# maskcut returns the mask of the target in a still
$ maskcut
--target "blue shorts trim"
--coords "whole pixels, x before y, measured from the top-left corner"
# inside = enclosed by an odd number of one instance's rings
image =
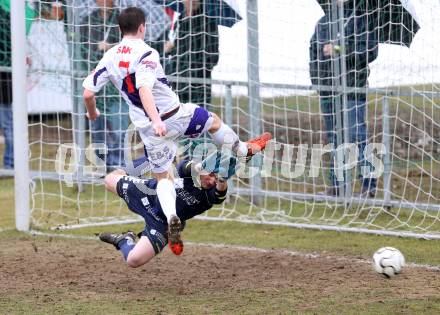
[[[194,111],[193,115],[187,129],[186,130],[184,134],[184,135],[189,136],[196,136],[203,132],[206,124],[208,120],[210,117],[210,113],[203,108],[199,107],[194,110]]]

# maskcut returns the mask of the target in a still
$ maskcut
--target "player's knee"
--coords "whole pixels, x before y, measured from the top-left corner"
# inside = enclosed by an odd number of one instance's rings
[[[104,182],[105,188],[109,191],[112,184],[113,180],[113,175],[111,174],[107,174],[105,177]]]
[[[139,267],[144,264],[141,260],[135,257],[130,257],[130,255],[127,259],[127,265],[132,268],[136,268]]]
[[[222,126],[222,121],[220,117],[216,114],[215,113],[211,113],[211,117],[213,118],[213,121],[211,126],[209,130],[210,133],[216,132],[219,128],[220,130],[221,124]]]
[[[125,171],[121,170],[116,170],[106,175],[104,181],[105,188],[110,191],[115,192],[116,190],[116,186],[118,181],[122,176],[126,175]]]
[[[146,258],[147,257],[142,257],[138,255],[129,255],[127,258],[127,265],[132,268],[137,268],[147,263],[150,259]]]
[[[117,181],[115,177],[116,177],[115,174],[109,173],[111,174],[106,175],[104,181],[104,183],[106,190],[113,191],[116,189],[116,185]]]
[[[104,185],[106,190],[109,190],[109,188],[111,184],[111,174],[107,174],[104,179]]]

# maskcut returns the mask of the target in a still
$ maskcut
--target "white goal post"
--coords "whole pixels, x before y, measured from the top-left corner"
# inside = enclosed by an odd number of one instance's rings
[[[216,113],[245,140],[268,130],[275,137],[263,155],[253,160],[246,171],[231,182],[228,201],[198,218],[208,220],[226,220],[328,230],[440,239],[440,54],[440,43],[436,31],[440,25],[440,4],[416,1],[386,0],[382,9],[373,10],[367,7],[364,0],[349,0],[345,2],[288,0],[206,1],[189,17],[170,1],[138,0],[159,9],[157,24],[165,29],[162,37],[145,39],[154,46],[172,40],[174,46],[169,53],[162,52],[164,68],[181,99],[200,102]],[[103,41],[111,42],[119,36],[114,16],[99,24],[93,13],[101,9],[92,0],[34,1],[35,16],[30,31],[25,30],[25,0],[11,2],[12,68],[0,63],[1,71],[13,71],[13,89],[16,229],[23,231],[31,229],[46,230],[137,221],[120,199],[105,191],[102,179],[107,167],[97,157],[109,157],[111,152],[124,152],[124,146],[109,147],[110,131],[125,135],[122,118],[128,112],[121,98],[111,89],[106,89],[100,97],[106,120],[100,127],[90,125],[85,116],[81,85],[83,79],[95,67],[94,49]],[[142,145],[134,136],[135,147],[129,150],[132,156],[140,155]],[[119,0],[109,15],[121,9],[130,1]],[[11,175],[12,171],[0,168],[0,175]],[[259,170],[249,177],[253,167]],[[110,129],[116,120],[119,127]],[[26,57],[32,62],[26,66]]]
[[[12,59],[12,67],[13,79],[12,83],[13,89],[13,98],[14,102],[13,109],[14,154],[15,168],[14,176],[15,194],[15,206],[16,228],[20,231],[27,231],[30,227],[30,208],[29,169],[29,162],[28,157],[29,153],[28,138],[27,110],[26,89],[26,52],[24,48],[26,46],[25,23],[25,1],[11,1],[11,38],[12,46],[11,48],[14,53],[11,55]]]

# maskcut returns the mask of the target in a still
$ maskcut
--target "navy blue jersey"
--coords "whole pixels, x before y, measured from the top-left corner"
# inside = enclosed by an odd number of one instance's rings
[[[143,234],[149,237],[156,252],[160,252],[167,242],[166,229],[167,231],[167,221],[162,209],[156,193],[157,179],[142,179],[128,176],[124,176],[117,182],[117,192],[120,197],[124,199],[130,210],[142,216],[147,224]],[[191,176],[191,161],[182,161],[177,167],[179,178],[175,178],[176,200],[176,212],[183,224],[187,220],[210,209],[213,205],[222,203],[225,199],[226,195],[226,191],[219,192],[215,187],[208,189],[204,189],[196,187]]]
[[[176,207],[177,215],[183,220],[187,220],[208,210],[216,204],[220,204],[225,200],[227,191],[218,191],[215,186],[210,189],[204,189],[195,185],[192,178],[191,173],[192,162],[185,160],[179,163],[177,168],[179,177],[181,182],[181,187],[176,188]]]
[[[191,174],[191,161],[185,160],[178,164],[177,169],[179,177],[174,180],[174,186],[176,189],[176,213],[179,218],[184,221],[189,219],[210,209],[215,204],[219,204],[223,202],[226,195],[226,191],[219,192],[215,187],[208,189],[204,189],[195,186]],[[155,209],[158,216],[165,219],[159,200],[156,193],[157,183],[157,179],[147,179],[145,180],[127,176],[118,181],[117,190],[120,197],[125,199],[129,189],[138,191],[128,193],[138,199],[148,198],[148,203]],[[124,183],[133,184],[128,186],[124,189],[122,189]],[[130,207],[129,203],[127,202],[128,206]]]
[[[192,167],[186,163],[179,164],[179,174],[180,178],[175,179],[176,199],[176,210],[177,214],[181,220],[185,221],[210,209],[213,205],[222,203],[225,199],[226,191],[220,192],[214,187],[210,189],[204,189],[196,187],[190,174],[181,172],[185,170],[185,166],[188,168]],[[136,204],[140,202],[144,205],[149,205],[153,208],[156,215],[165,220],[165,215],[164,215],[156,193],[157,183],[157,179],[148,179],[146,180],[127,176],[123,176],[117,183],[117,191],[119,196],[125,200],[130,209],[136,211],[130,207],[136,199]]]

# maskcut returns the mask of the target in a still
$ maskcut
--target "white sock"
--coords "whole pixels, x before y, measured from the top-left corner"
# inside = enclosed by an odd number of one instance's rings
[[[169,222],[172,215],[176,215],[176,194],[174,186],[173,181],[166,179],[162,179],[158,181],[157,188],[157,195],[163,211],[166,217],[168,222]]]
[[[220,128],[215,132],[211,134],[213,141],[218,145],[228,144],[232,146],[232,150],[240,157],[246,156],[248,151],[248,147],[246,143],[239,140],[238,135],[226,124],[222,123]]]

